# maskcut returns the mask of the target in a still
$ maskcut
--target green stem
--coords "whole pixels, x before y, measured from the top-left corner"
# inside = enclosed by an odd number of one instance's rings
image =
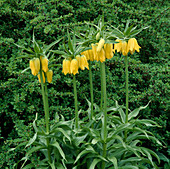
[[[100,61],[100,73],[101,77],[100,75],[101,79],[101,98],[100,107],[102,111],[103,108],[103,82],[102,69],[102,63]]]
[[[126,81],[126,118],[125,123],[128,123],[128,56],[125,56],[125,73],[126,79],[125,77]],[[125,136],[124,140],[126,143],[127,135],[127,130],[125,130]]]
[[[73,76],[73,80],[74,94],[75,108],[75,120],[76,128],[78,128],[78,106],[77,95],[76,82],[76,78],[74,74]]]
[[[105,62],[101,63],[102,73],[101,72],[103,82],[102,80],[102,84],[103,83],[102,87],[102,91],[103,95],[104,105],[103,109],[104,113],[103,116],[104,114],[103,118],[104,118],[103,124],[102,128],[103,126],[102,134],[104,143],[103,144],[103,157],[106,158],[107,148],[107,141],[106,143],[107,135],[107,104],[106,97],[107,99],[106,88],[106,80],[105,67],[105,63],[103,63]],[[105,167],[105,161],[102,161],[102,169],[106,168]]]
[[[91,66],[92,68],[91,63],[91,61],[89,61],[89,76],[90,84],[90,88],[91,102],[91,115],[90,119],[92,120],[93,116],[94,116],[93,111],[93,102],[94,104],[93,100],[94,102],[93,93],[93,84],[92,77],[92,73]]]
[[[43,77],[42,73],[43,73],[41,69],[40,71],[40,76],[41,82],[42,94],[44,109],[45,115],[46,129],[46,133],[49,134],[49,112],[48,97],[47,89],[47,85],[45,82],[45,89],[44,91]],[[48,157],[50,164],[51,162],[51,158],[49,146],[49,138],[46,139],[48,150]]]
[[[125,67],[126,81],[126,123],[128,123],[128,56],[125,56]]]

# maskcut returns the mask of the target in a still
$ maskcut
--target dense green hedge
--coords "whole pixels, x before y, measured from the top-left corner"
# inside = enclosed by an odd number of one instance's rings
[[[168,69],[168,27],[168,1],[156,0],[141,0],[137,1],[127,0],[107,0],[95,1],[89,0],[85,1],[73,0],[60,1],[56,0],[37,1],[33,0],[27,1],[2,0],[0,3],[0,22],[1,26],[0,47],[0,53],[1,57],[0,64],[0,72],[1,76],[0,83],[0,147],[0,160],[0,167],[6,167],[10,168],[19,158],[22,154],[15,152],[7,152],[10,146],[18,145],[17,140],[12,141],[19,136],[26,140],[32,132],[31,123],[38,112],[40,120],[43,115],[43,111],[40,85],[37,78],[31,75],[30,70],[21,75],[21,71],[29,66],[27,59],[15,59],[23,55],[23,51],[17,48],[12,42],[28,46],[31,42],[33,27],[35,30],[36,39],[42,44],[44,43],[48,44],[57,39],[66,35],[67,29],[77,26],[84,26],[84,21],[98,22],[97,21],[103,12],[105,16],[105,20],[116,27],[123,28],[127,19],[131,19],[132,24],[142,26],[149,26],[149,28],[140,33],[137,38],[139,43],[142,48],[140,53],[135,55],[129,60],[130,92],[130,109],[144,105],[151,99],[150,107],[141,113],[140,117],[152,119],[158,122],[163,127],[158,129],[154,129],[154,133],[160,140],[165,142],[165,147],[159,147],[153,143],[152,147],[157,150],[166,154],[169,134],[168,129],[168,94],[169,90]],[[61,73],[62,68],[61,66],[62,60],[56,55],[56,65],[53,69],[54,73],[53,83],[49,85],[49,100],[51,117],[54,117],[55,112],[62,114],[68,119],[73,118],[74,109],[71,77],[65,76]],[[107,79],[108,105],[114,105],[114,99],[118,100],[121,105],[125,100],[124,64],[123,57],[116,53],[112,60],[107,63]],[[84,92],[87,97],[89,92],[88,78],[83,78],[88,76],[88,71],[82,71],[78,76],[78,85],[79,91],[78,95],[80,107],[85,110],[87,105],[85,100],[85,96],[80,93]],[[100,86],[99,73],[99,69],[98,65],[93,65],[95,84],[94,82],[95,94],[95,102],[98,103],[97,101],[100,96],[99,90]],[[83,110],[82,117],[86,115]],[[61,43],[54,48],[60,47]]]

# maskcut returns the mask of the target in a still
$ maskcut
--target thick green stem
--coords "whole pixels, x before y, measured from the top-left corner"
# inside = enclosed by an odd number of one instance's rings
[[[78,106],[77,95],[76,82],[76,78],[74,74],[73,76],[73,80],[74,94],[75,108],[75,125],[77,129],[78,127]]]
[[[125,56],[125,75],[126,79],[125,77],[126,81],[125,79],[126,83],[126,118],[125,123],[128,123],[128,56]],[[125,130],[125,136],[124,140],[126,143],[127,135],[127,130]]]
[[[41,82],[42,94],[44,109],[45,115],[46,129],[46,133],[49,134],[49,112],[48,97],[47,89],[47,85],[45,82],[45,90],[44,88],[42,70],[40,70],[40,76]],[[49,147],[49,138],[46,139],[48,150],[48,155],[49,161],[51,164],[51,155]]]
[[[102,70],[102,63],[100,61],[100,73],[101,77],[100,75],[101,79],[101,96],[100,107],[102,111],[103,108],[103,83]]]
[[[101,73],[102,77],[102,85],[103,83],[102,88],[103,98],[104,102],[103,109],[103,114],[104,112],[103,116],[104,120],[103,118],[103,124],[102,128],[103,127],[102,131],[103,141],[104,141],[103,146],[103,157],[106,158],[107,146],[107,141],[106,143],[107,137],[107,104],[106,97],[107,99],[106,88],[106,80],[105,67],[105,63],[103,63],[105,62],[101,63],[101,67],[102,69]],[[103,161],[102,164],[102,169],[106,168],[105,167],[105,161]]]
[[[126,81],[126,123],[128,123],[128,56],[125,56],[125,67]]]
[[[91,61],[89,61],[89,76],[90,84],[90,88],[91,102],[91,115],[90,119],[92,120],[93,116],[94,116],[93,109],[93,104],[94,100],[93,95],[93,86],[92,73],[91,66],[92,68],[91,63]]]

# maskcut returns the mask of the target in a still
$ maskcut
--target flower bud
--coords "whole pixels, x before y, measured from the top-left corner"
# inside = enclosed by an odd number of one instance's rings
[[[99,53],[104,45],[105,41],[104,39],[100,39],[97,49],[97,53],[98,51]]]
[[[99,40],[100,38],[100,33],[99,31],[96,35],[96,40]]]

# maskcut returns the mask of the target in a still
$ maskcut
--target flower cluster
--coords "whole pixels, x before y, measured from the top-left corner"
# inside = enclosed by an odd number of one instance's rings
[[[63,68],[62,72],[66,75],[67,73],[75,75],[76,73],[80,73],[78,71],[79,68],[83,70],[86,68],[89,69],[88,63],[85,55],[79,56],[81,55],[78,55],[74,58],[76,59],[64,59],[63,62]]]
[[[45,83],[45,74],[47,78],[47,80],[50,84],[52,81],[53,71],[48,69],[48,59],[46,57],[40,56],[40,60],[39,58],[35,58],[31,59],[29,63],[30,63],[30,68],[33,75],[36,76],[37,74],[40,84],[41,82],[41,80],[39,72],[40,72],[40,68],[42,69],[43,83]]]
[[[105,43],[105,40],[104,39],[100,39],[99,43],[97,44],[92,44],[92,48],[94,59],[94,60],[102,62],[104,62],[106,58],[109,59],[111,59],[113,56],[113,44]]]
[[[132,55],[135,51],[135,49],[138,53],[140,48],[141,48],[138,44],[137,40],[134,38],[132,38],[128,40],[128,44],[126,41],[124,41],[117,39],[116,42],[119,42],[115,44],[114,47],[114,53],[116,49],[117,51],[118,52],[119,52],[123,54],[125,57],[128,53],[129,51]]]

